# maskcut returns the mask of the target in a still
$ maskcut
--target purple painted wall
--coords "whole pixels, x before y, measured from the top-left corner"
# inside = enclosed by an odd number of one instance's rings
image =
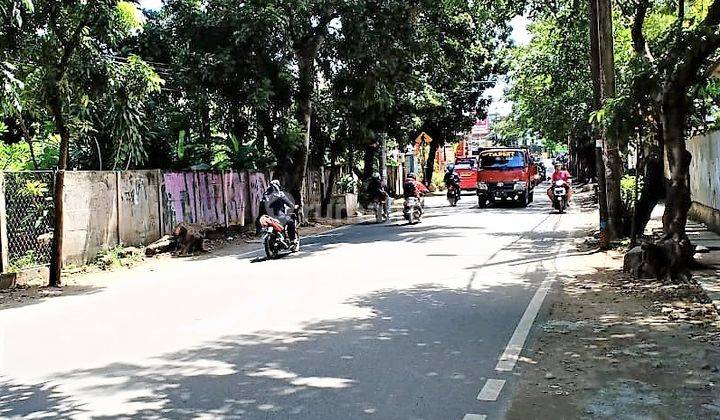
[[[243,172],[228,171],[224,172],[167,172],[163,174],[163,231],[169,234],[178,223],[184,222],[195,223],[203,225],[226,225],[226,213],[228,226],[238,225],[244,226],[248,219],[253,220],[257,217],[259,210],[259,203],[268,184],[264,173],[258,172]],[[225,191],[223,196],[223,181]]]
[[[168,172],[163,174],[163,190],[164,228],[163,230],[166,234],[171,232],[176,225],[181,222],[197,223],[197,206],[195,190],[194,173],[190,172]]]
[[[264,193],[268,186],[268,182],[264,173],[258,172],[249,172],[249,184],[250,216],[253,221],[259,216],[259,205]]]
[[[228,223],[234,225],[245,226],[245,219],[246,209],[248,205],[249,197],[247,179],[247,174],[243,172],[228,171],[223,174],[225,183],[226,199]]]
[[[208,226],[213,225],[226,225],[225,217],[222,180],[222,174],[213,172],[195,172],[197,182],[198,202],[199,202],[197,218],[197,223]]]

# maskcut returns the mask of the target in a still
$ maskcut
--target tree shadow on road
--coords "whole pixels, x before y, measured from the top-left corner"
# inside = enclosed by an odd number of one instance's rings
[[[385,419],[430,418],[460,418],[476,404],[475,391],[483,378],[489,375],[494,364],[480,361],[496,359],[512,331],[505,323],[514,324],[522,311],[512,305],[486,305],[481,297],[488,293],[508,296],[527,287],[522,280],[515,283],[472,290],[448,288],[430,284],[402,290],[386,290],[359,297],[346,302],[355,315],[309,323],[299,330],[286,332],[262,331],[251,334],[226,337],[197,347],[159,356],[144,364],[117,363],[93,369],[71,371],[57,376],[53,383],[82,384],[79,394],[88,393],[94,397],[84,405],[46,384],[27,385],[6,383],[0,401],[0,413],[4,416],[36,416],[51,412],[50,417],[70,417],[98,407],[111,407],[117,410],[106,414],[137,418],[193,418],[201,415],[222,418],[277,419],[282,418],[327,419],[350,419],[370,416]],[[496,331],[505,331],[507,335],[496,336]]]

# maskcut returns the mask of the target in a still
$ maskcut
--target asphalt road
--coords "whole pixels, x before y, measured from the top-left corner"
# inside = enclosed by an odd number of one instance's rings
[[[533,307],[542,303],[542,287],[548,287],[556,274],[555,256],[585,220],[573,210],[565,215],[554,214],[540,190],[530,208],[477,208],[474,196],[464,196],[458,208],[449,208],[441,196],[428,199],[428,211],[421,224],[410,226],[396,220],[389,224],[351,226],[304,240],[302,252],[280,260],[257,262],[255,253],[180,261],[150,270],[137,269],[124,274],[124,280],[91,294],[55,298],[41,303],[0,311],[0,416],[67,417],[302,419],[476,419],[501,417],[511,397],[517,369],[497,369],[502,352],[523,346],[523,327],[533,326]]]

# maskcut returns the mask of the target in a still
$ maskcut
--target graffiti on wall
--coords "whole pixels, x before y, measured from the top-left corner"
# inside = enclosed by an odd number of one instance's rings
[[[199,212],[197,216],[197,223],[205,225],[225,225],[225,216],[222,188],[222,177],[220,173],[210,172],[196,172]]]
[[[182,222],[197,223],[194,181],[194,174],[190,172],[168,172],[163,174],[164,228],[164,233],[170,233],[177,224]]]
[[[259,207],[259,203],[268,184],[265,175],[259,172],[240,172],[228,171],[223,173],[213,172],[168,172],[163,174],[164,232],[170,233],[177,224],[183,222],[196,223],[206,225],[224,225],[227,211],[227,225],[244,225],[247,217],[257,218]],[[225,190],[223,198],[223,186]],[[250,214],[245,213],[249,210]]]
[[[249,173],[249,190],[250,208],[251,216],[253,220],[258,217],[260,208],[260,203],[264,194],[264,193],[268,186],[268,182],[264,173],[258,172]]]
[[[228,223],[231,225],[236,225],[245,226],[245,216],[249,195],[247,181],[247,174],[243,172],[228,171],[223,174],[225,185]]]

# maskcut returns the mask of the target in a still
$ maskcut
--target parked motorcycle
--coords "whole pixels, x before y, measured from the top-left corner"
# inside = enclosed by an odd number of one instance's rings
[[[454,185],[450,185],[447,190],[447,198],[450,205],[452,207],[456,206],[458,201],[459,201],[461,196],[461,192],[458,186]]]
[[[267,215],[262,215],[259,221],[263,231],[262,238],[266,255],[268,259],[274,259],[280,256],[282,252],[293,253],[298,252],[300,248],[300,240],[299,235],[296,231],[296,241],[294,242],[289,239],[287,231],[280,221]],[[297,219],[296,215],[292,213],[291,218]]]
[[[553,189],[553,207],[558,210],[560,214],[564,213],[567,207],[568,201],[568,186],[565,181],[559,180],[554,182]]]
[[[414,197],[410,197],[405,200],[403,210],[403,214],[405,218],[409,224],[414,224],[420,222],[422,215],[422,203],[418,198]]]

